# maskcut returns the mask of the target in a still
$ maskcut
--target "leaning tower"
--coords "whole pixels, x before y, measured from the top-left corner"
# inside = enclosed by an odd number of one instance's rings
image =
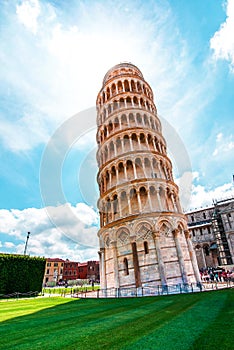
[[[167,155],[166,143],[162,133],[161,125],[154,102],[152,89],[145,80],[141,72],[135,65],[128,63],[121,63],[110,69],[105,75],[102,87],[97,97],[97,141],[98,145],[97,158],[99,169],[97,177],[100,193],[98,204],[100,215],[100,229],[98,233],[100,245],[100,276],[102,289],[111,288],[152,286],[199,282],[200,276],[185,217],[181,210],[178,192],[178,188],[173,179],[171,162]]]

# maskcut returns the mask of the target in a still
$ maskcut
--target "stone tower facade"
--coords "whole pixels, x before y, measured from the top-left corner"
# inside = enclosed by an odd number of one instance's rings
[[[97,97],[97,141],[98,145],[97,158],[99,170],[97,177],[100,193],[98,204],[100,215],[100,229],[98,233],[100,244],[100,276],[102,289],[111,288],[152,286],[199,282],[200,276],[185,217],[181,210],[177,185],[173,182],[172,167],[171,162],[167,155],[166,143],[162,133],[161,125],[154,102],[152,89],[145,80],[141,72],[135,65],[128,63],[121,63],[110,69],[106,74],[103,81],[103,85]]]

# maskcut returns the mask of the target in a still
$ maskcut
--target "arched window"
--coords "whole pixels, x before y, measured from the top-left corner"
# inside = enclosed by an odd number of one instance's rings
[[[113,198],[113,207],[114,215],[118,213],[118,198],[116,194],[115,194]]]
[[[112,95],[116,94],[116,88],[115,84],[112,84],[111,88],[112,94]]]
[[[128,108],[132,106],[132,101],[130,97],[128,96],[126,99],[127,106]]]
[[[140,114],[138,112],[136,116],[138,124],[142,124],[142,118]]]
[[[122,82],[120,81],[118,81],[117,85],[119,93],[123,91]]]
[[[128,262],[127,258],[124,258],[123,262],[124,266],[124,273],[125,275],[129,275]]]
[[[108,86],[107,89],[106,94],[108,100],[110,96],[110,90]]]
[[[129,92],[130,90],[129,86],[129,82],[126,80],[125,79],[124,84],[125,92]]]
[[[148,254],[149,253],[148,242],[146,241],[144,241],[144,250],[145,254]]]
[[[114,121],[114,126],[117,130],[119,127],[119,121],[117,117],[116,117]]]
[[[125,106],[124,101],[125,100],[121,97],[119,100],[120,109],[121,108],[123,108]]]

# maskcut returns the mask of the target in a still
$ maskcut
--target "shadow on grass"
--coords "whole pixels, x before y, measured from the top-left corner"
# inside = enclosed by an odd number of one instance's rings
[[[112,299],[88,299],[78,300],[58,299],[60,304],[24,316],[12,318],[1,323],[0,332],[1,340],[0,349],[28,350],[43,349],[49,350],[56,349],[78,350],[101,349],[158,349],[162,350],[189,349],[232,349],[234,332],[229,331],[233,325],[232,311],[233,307],[233,289],[193,294],[155,297]],[[35,304],[39,301],[35,299]]]

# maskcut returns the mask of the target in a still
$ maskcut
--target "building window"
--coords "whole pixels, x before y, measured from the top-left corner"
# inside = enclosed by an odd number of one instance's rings
[[[51,265],[51,263],[49,261],[47,264],[47,267],[50,267]]]
[[[56,261],[54,264],[54,267],[57,267],[58,265],[58,263]]]
[[[49,270],[48,268],[46,274],[49,274]]]
[[[209,256],[209,247],[207,246],[204,247],[205,255],[208,256]]]
[[[127,258],[124,258],[124,262],[123,260],[124,266],[124,273],[125,275],[129,275],[128,265],[128,261]]]
[[[208,234],[212,234],[211,233],[210,227],[207,227]]]
[[[203,213],[203,218],[206,219],[206,213]]]
[[[194,221],[194,216],[192,214],[191,219],[193,223]]]
[[[232,213],[228,213],[227,215],[227,219],[229,226],[229,228],[232,228],[231,221],[230,222],[231,214]]]
[[[192,229],[192,233],[193,237],[195,237],[195,233],[194,229]]]
[[[148,254],[149,253],[148,242],[146,241],[144,241],[144,250],[145,254]]]
[[[200,235],[203,235],[203,232],[201,227],[200,230]]]

